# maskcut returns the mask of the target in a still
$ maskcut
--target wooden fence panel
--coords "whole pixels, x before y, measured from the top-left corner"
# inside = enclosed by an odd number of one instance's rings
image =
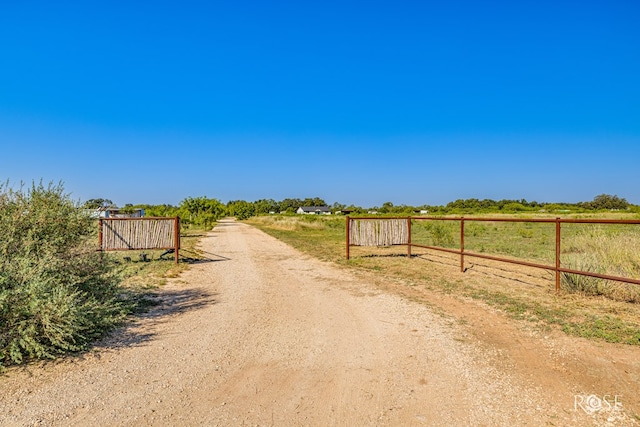
[[[350,219],[349,230],[349,244],[356,246],[379,246],[406,245],[409,241],[409,231],[407,219],[386,219],[366,220]]]
[[[173,218],[142,218],[138,219],[101,219],[101,250],[124,250],[147,249],[170,249],[178,247],[176,240],[176,231],[177,221]]]

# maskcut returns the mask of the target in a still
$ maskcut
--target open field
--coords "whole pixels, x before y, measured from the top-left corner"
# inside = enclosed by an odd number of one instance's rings
[[[561,293],[554,292],[554,275],[549,271],[472,258],[466,258],[467,272],[459,273],[459,256],[427,250],[412,248],[413,259],[406,259],[406,247],[370,248],[351,247],[352,260],[345,261],[345,217],[289,216],[264,216],[251,219],[251,224],[311,255],[354,268],[377,271],[382,276],[405,279],[406,286],[395,291],[428,302],[426,297],[435,292],[490,305],[507,315],[541,329],[559,329],[570,335],[640,346],[640,304],[637,304],[640,287],[588,278],[563,277]],[[587,226],[570,224],[563,227],[562,265],[636,277],[640,277],[639,258],[640,226]],[[497,223],[470,222],[465,229],[465,249],[553,264],[554,241],[552,224]],[[455,248],[459,239],[458,223],[447,221],[431,223],[414,221],[414,243],[433,244]]]

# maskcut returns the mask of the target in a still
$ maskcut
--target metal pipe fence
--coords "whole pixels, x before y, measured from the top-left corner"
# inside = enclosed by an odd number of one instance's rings
[[[640,285],[640,279],[607,274],[563,267],[561,263],[562,243],[562,224],[591,224],[614,225],[640,225],[640,220],[594,219],[566,219],[520,218],[436,217],[355,217],[346,216],[346,258],[350,260],[350,246],[357,246],[352,243],[351,230],[358,221],[369,221],[402,220],[407,221],[408,238],[406,242],[396,242],[392,245],[407,246],[407,255],[410,259],[412,247],[444,252],[459,255],[460,259],[460,271],[465,272],[465,257],[471,257],[526,266],[543,269],[555,272],[555,289],[560,290],[561,273],[565,273],[585,276],[602,279]],[[471,222],[535,223],[544,223],[554,225],[555,244],[554,253],[555,257],[554,264],[548,264],[528,261],[523,259],[509,258],[482,253],[465,249],[465,224]],[[411,224],[416,221],[450,221],[459,223],[459,248],[453,248],[434,245],[427,245],[416,243],[412,235],[412,228]]]

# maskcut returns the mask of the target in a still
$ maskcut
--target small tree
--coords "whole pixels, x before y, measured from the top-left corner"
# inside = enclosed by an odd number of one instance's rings
[[[595,197],[592,202],[589,203],[591,208],[597,210],[613,210],[611,209],[623,210],[628,208],[629,204],[626,199],[620,198],[616,195],[601,194]]]
[[[391,213],[394,207],[393,203],[388,201],[389,202],[384,202],[382,206],[378,211],[381,213]]]
[[[135,209],[142,209],[145,211],[145,215],[149,217],[174,217],[179,215],[179,211],[178,207],[168,204],[157,205],[141,204],[131,206]]]
[[[179,214],[182,220],[189,224],[192,224],[198,227],[208,228],[212,228],[216,221],[226,215],[226,206],[216,199],[211,199],[204,197],[189,197],[182,201],[179,208]]]
[[[85,202],[83,206],[87,209],[98,209],[103,210],[108,208],[114,206],[113,202],[109,199],[100,198],[96,198],[94,199],[90,199]]]
[[[256,214],[267,214],[271,212],[278,212],[279,208],[278,204],[275,200],[271,199],[261,199],[253,202],[254,209]]]
[[[519,212],[524,211],[527,209],[521,203],[515,202],[510,202],[505,204],[504,204],[501,209],[504,212]]]
[[[227,208],[228,214],[235,217],[239,220],[244,220],[249,218],[255,215],[255,206],[251,203],[241,200],[236,201],[231,201],[227,204]]]

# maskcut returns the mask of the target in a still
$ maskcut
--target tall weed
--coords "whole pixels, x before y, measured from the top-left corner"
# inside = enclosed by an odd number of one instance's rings
[[[566,242],[567,252],[562,254],[562,265],[573,269],[617,276],[636,278],[640,277],[640,233],[636,227],[609,227],[596,226],[586,229],[582,229],[576,233]],[[636,303],[640,303],[640,285],[613,282],[593,277],[563,273],[561,285],[565,291],[581,293],[587,295],[602,295],[616,300]]]

